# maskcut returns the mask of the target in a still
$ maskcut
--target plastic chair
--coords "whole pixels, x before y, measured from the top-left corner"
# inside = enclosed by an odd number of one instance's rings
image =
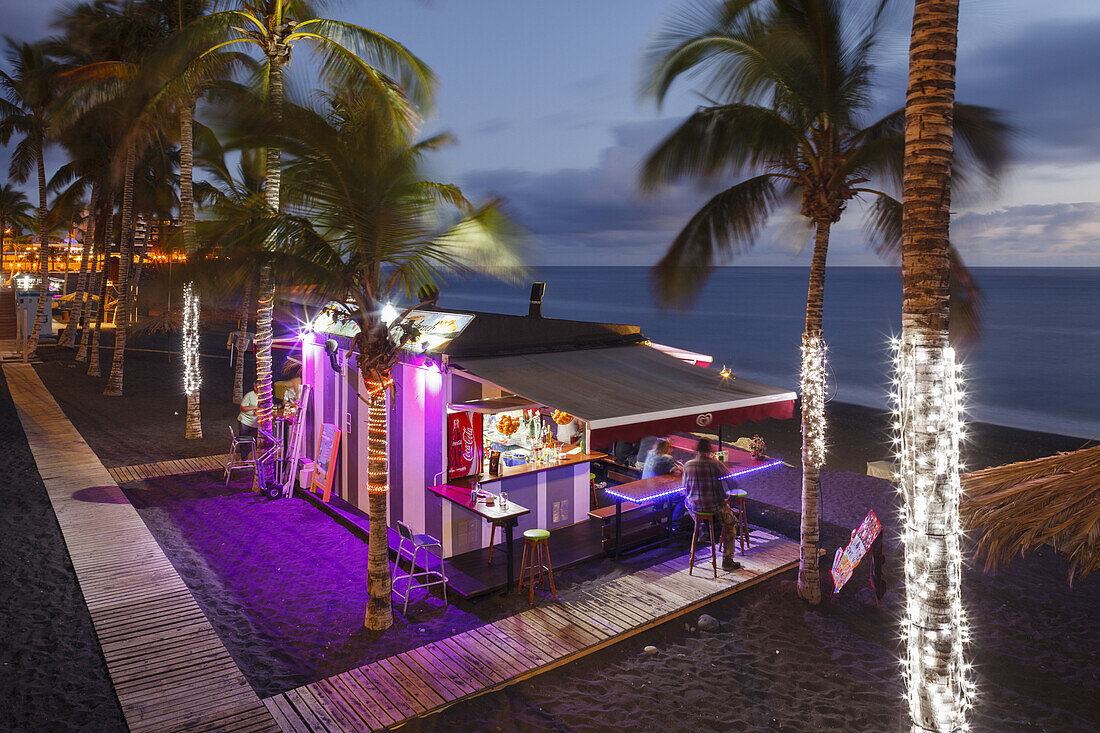
[[[695,512],[688,510],[694,521],[694,526],[691,543],[689,566],[689,575],[692,575],[695,561],[696,544],[699,532],[700,526],[706,526],[709,521],[709,538],[711,550],[714,578],[717,579],[717,563],[715,525],[715,514],[707,512]],[[699,523],[702,518],[703,524]]]
[[[517,592],[522,593],[525,573],[529,573],[529,602],[532,606],[534,602],[535,574],[537,561],[538,582],[545,588],[547,584],[543,580],[543,569],[547,571],[548,585],[552,596],[556,601],[556,592],[553,579],[553,571],[549,553],[548,542],[550,535],[549,531],[542,529],[531,529],[523,533],[525,543],[521,563],[521,570]]]
[[[250,467],[253,471],[257,471],[257,448],[255,436],[238,436],[230,424],[229,429],[231,437],[231,448],[229,452],[224,474],[225,485],[228,486],[232,471],[237,469]],[[247,445],[249,449],[249,458],[244,458],[240,450]]]
[[[400,538],[397,553],[397,569],[402,572],[401,561],[407,546],[412,551],[409,572],[394,578],[394,594],[402,597],[404,601],[403,614],[407,613],[410,590],[429,587],[439,584],[443,585],[443,601],[448,604],[446,592],[447,582],[442,554],[444,548],[439,540],[427,534],[415,534],[409,525],[398,520],[397,524]],[[439,570],[428,570],[426,559],[434,554],[427,549],[431,547],[439,547]],[[426,569],[420,572],[415,571],[421,550],[425,556],[425,562],[420,566]],[[403,595],[397,589],[397,580],[406,580]]]

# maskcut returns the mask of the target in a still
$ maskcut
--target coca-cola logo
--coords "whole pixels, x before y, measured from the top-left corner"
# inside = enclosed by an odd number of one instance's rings
[[[463,426],[462,437],[463,461],[472,462],[474,458],[474,432],[472,427]]]

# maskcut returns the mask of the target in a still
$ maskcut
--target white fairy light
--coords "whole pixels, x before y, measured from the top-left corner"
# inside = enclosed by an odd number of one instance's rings
[[[905,549],[906,609],[902,630],[908,646],[904,668],[912,731],[965,731],[974,689],[963,654],[970,638],[961,598],[961,532],[959,520],[960,480],[960,443],[964,425],[961,369],[955,362],[954,350],[896,338],[891,341],[896,376],[892,392],[899,489],[902,495],[902,537]]]
[[[816,468],[820,468],[824,463],[826,451],[825,437],[826,353],[826,346],[820,331],[804,333],[802,337],[801,391],[806,434],[807,461]]]
[[[382,309],[380,315],[381,319],[387,326],[391,326],[398,316],[399,315],[395,307],[390,303],[388,301]]]
[[[188,283],[184,286],[183,297],[183,316],[182,321],[184,376],[183,383],[184,393],[190,396],[198,392],[201,386],[201,375],[199,365],[199,299],[193,290],[192,283]]]

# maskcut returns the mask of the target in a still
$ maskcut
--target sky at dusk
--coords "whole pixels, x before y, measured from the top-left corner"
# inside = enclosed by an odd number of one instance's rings
[[[689,80],[678,82],[661,110],[638,96],[642,56],[651,33],[682,3],[664,0],[349,0],[328,4],[327,13],[376,29],[405,44],[431,66],[440,80],[435,111],[426,121],[425,133],[452,130],[460,143],[433,159],[432,177],[460,182],[469,194],[502,196],[514,217],[531,232],[529,259],[535,264],[653,264],[688,218],[717,188],[685,183],[655,195],[639,195],[636,181],[639,163],[660,138],[700,103]],[[994,194],[955,202],[952,237],[970,266],[1100,266],[1100,3],[1095,0],[963,0],[960,22],[958,100],[1000,108],[1019,131],[1014,164]],[[878,52],[880,102],[870,114],[876,116],[903,105],[911,3],[902,2]],[[750,253],[735,260],[744,265],[809,265],[809,234],[794,210],[778,214]],[[50,20],[66,3],[59,0],[0,0],[4,34],[28,41],[48,34]],[[880,263],[863,243],[860,206],[854,204],[834,230],[829,260],[835,265],[871,265]],[[293,64],[300,79],[309,75],[308,51],[298,50]],[[54,167],[63,159],[55,150],[47,164]]]

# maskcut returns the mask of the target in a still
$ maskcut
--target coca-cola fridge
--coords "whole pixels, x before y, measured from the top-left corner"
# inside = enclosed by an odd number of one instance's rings
[[[482,473],[483,417],[481,413],[467,412],[453,412],[447,414],[448,434],[448,480],[456,479]]]

